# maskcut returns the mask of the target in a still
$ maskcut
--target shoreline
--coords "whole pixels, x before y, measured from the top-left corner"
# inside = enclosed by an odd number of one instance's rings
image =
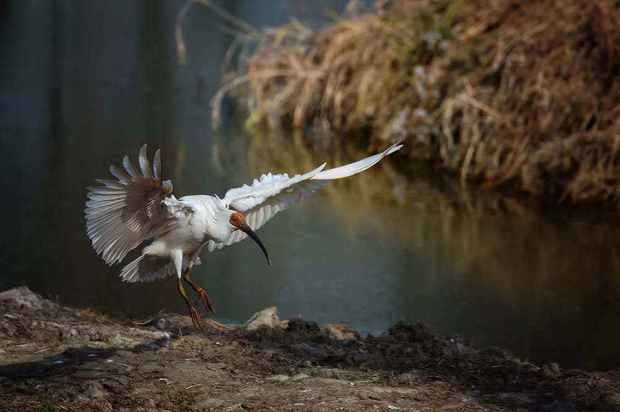
[[[279,320],[276,307],[265,309],[243,326],[224,325],[205,319],[205,332],[194,330],[188,317],[177,315],[162,315],[143,325],[114,319],[91,311],[67,308],[42,298],[25,288],[18,288],[0,293],[0,398],[6,411],[43,410],[218,410],[459,410],[470,411],[548,410],[556,411],[585,410],[620,411],[620,370],[589,372],[575,369],[562,370],[556,364],[536,365],[519,359],[499,348],[478,349],[457,338],[444,338],[422,324],[411,325],[397,324],[382,336],[363,336],[343,325],[322,325],[298,319]]]

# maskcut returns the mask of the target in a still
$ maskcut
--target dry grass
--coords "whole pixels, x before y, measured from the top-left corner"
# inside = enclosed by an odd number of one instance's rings
[[[366,139],[370,150],[394,138],[407,138],[410,157],[436,160],[443,167],[459,174],[463,182],[474,180],[489,186],[502,186],[574,204],[605,203],[620,205],[619,181],[620,107],[620,19],[619,2],[610,0],[543,0],[532,2],[513,0],[397,0],[378,3],[372,11],[343,17],[325,30],[314,32],[298,22],[259,33],[256,52],[241,59],[238,69],[216,100],[236,86],[243,86],[243,101],[247,103],[251,125],[306,129],[310,126],[326,130],[339,139]]]

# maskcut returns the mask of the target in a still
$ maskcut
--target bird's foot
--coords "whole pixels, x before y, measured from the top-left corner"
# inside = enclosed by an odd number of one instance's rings
[[[188,308],[189,310],[193,325],[197,328],[202,331],[204,331],[201,321],[201,317],[198,311],[193,306],[189,306]]]
[[[199,287],[195,290],[200,297],[200,298],[204,303],[208,311],[209,311],[213,314],[215,314],[214,304],[213,301],[208,294],[204,288],[200,287]]]

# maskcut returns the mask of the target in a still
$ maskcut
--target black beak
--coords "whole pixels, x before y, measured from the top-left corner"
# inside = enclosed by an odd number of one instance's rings
[[[272,266],[271,265],[271,261],[267,251],[264,245],[258,236],[247,224],[248,223],[243,222],[243,224],[239,226],[240,231],[241,230],[254,240],[258,245],[264,254],[267,260],[268,265]]]

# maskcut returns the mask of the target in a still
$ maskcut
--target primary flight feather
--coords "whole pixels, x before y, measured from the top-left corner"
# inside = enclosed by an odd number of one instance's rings
[[[123,261],[129,252],[150,240],[138,257],[124,266],[120,275],[123,280],[129,282],[149,281],[177,275],[177,288],[187,305],[194,324],[200,327],[198,311],[191,305],[183,285],[185,281],[200,297],[208,309],[213,312],[213,303],[205,290],[191,279],[191,268],[201,263],[199,255],[204,248],[213,251],[240,241],[249,236],[256,242],[270,264],[268,252],[255,232],[279,212],[310,195],[331,180],[348,177],[368,169],[385,157],[399,150],[403,145],[395,144],[382,152],[350,164],[326,170],[324,164],[307,173],[290,177],[286,174],[264,174],[250,184],[228,190],[223,197],[204,195],[185,196],[178,199],[174,196],[172,182],[161,178],[161,150],[155,152],[152,163],[149,161],[146,144],[140,149],[138,159],[139,170],[135,168],[128,156],[123,156],[123,170],[113,165],[109,169],[115,180],[97,179],[98,186],[88,188],[85,212],[87,233],[96,252],[110,265]]]

